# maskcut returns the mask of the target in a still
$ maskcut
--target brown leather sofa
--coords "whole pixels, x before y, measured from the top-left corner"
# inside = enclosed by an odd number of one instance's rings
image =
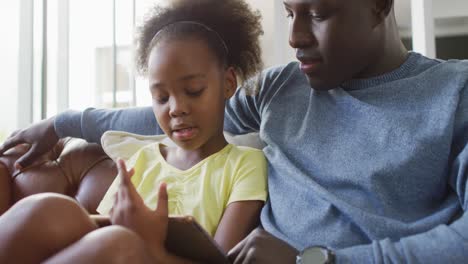
[[[10,150],[0,157],[0,216],[5,209],[24,197],[37,193],[50,192],[63,194],[71,197],[78,201],[90,214],[96,214],[96,209],[103,196],[117,174],[115,163],[107,156],[99,145],[88,143],[81,139],[66,138],[59,141],[53,150],[43,156],[32,165],[20,171],[14,168],[14,162],[29,149],[25,144]],[[248,146],[260,149],[264,146],[257,133],[235,136],[225,132],[227,141],[240,146]],[[166,145],[172,145],[169,141],[162,140]],[[97,220],[99,224],[105,225],[107,222],[101,223]],[[6,189],[5,185],[12,186]]]
[[[9,202],[3,203],[11,205],[23,198],[33,194],[45,192],[51,192],[63,194],[71,197],[75,199],[91,214],[95,214],[97,206],[115,177],[117,170],[114,162],[107,156],[99,145],[88,143],[80,139],[61,139],[52,151],[44,155],[32,165],[20,171],[14,168],[14,162],[24,153],[29,149],[26,145],[22,145],[6,152],[4,156],[0,157],[0,184],[10,182],[11,188],[0,187],[1,196],[6,198],[10,197]]]

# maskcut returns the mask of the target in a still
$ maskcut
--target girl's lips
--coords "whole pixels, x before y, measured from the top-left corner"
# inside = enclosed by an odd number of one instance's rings
[[[195,136],[198,131],[197,128],[191,127],[189,128],[187,128],[175,130],[173,132],[174,137],[179,140],[183,140],[182,141],[191,139]]]

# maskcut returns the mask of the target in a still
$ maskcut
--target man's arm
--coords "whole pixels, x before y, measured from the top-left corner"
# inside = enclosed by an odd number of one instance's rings
[[[100,143],[101,136],[105,132],[111,130],[123,131],[133,133],[144,135],[154,135],[163,134],[156,120],[151,107],[138,107],[136,108],[114,109],[101,109],[89,108],[81,112],[77,111],[69,111],[59,114],[55,119],[55,130],[59,138],[69,137],[82,138],[89,142]]]
[[[459,95],[459,104],[454,119],[454,123],[453,138],[449,169],[448,184],[457,194],[463,213],[460,218],[453,222],[445,225],[440,225],[431,230],[411,236],[402,238],[398,241],[391,241],[387,239],[379,241],[375,241],[369,245],[357,246],[336,251],[337,263],[361,263],[364,261],[368,262],[373,259],[375,263],[464,263],[468,257],[468,184],[467,180],[468,176],[468,82]]]
[[[369,245],[363,245],[342,249],[335,252],[337,263],[433,263],[464,263],[468,257],[468,215],[465,213],[462,217],[450,225],[441,225],[424,233],[402,238],[397,242],[393,242],[388,239],[376,241]]]
[[[258,132],[260,127],[261,120],[260,119],[260,114],[257,106],[257,102],[259,95],[249,95],[245,87],[239,87],[234,96],[227,102],[225,111],[224,126],[224,130],[236,135],[242,134],[246,134],[252,132]]]
[[[468,84],[461,93],[458,108],[455,115],[451,162],[449,170],[451,174],[447,177],[449,185],[457,194],[463,214],[454,222],[440,225],[428,231],[395,240],[386,239],[375,241],[367,245],[360,245],[337,250],[335,254],[336,263],[435,263],[465,263],[468,258],[468,181]],[[298,253],[292,246],[263,230],[259,229],[251,234],[231,251],[229,255],[232,260],[237,260],[233,263],[250,263],[254,258],[257,263],[294,263],[294,256]],[[274,258],[270,252],[275,252]]]
[[[136,133],[145,135],[158,134],[162,134],[152,111],[150,107],[134,108],[112,110],[108,109],[99,109],[89,108],[82,112],[74,111],[68,111],[51,118],[41,121],[21,130],[14,132],[0,147],[0,155],[19,144],[30,144],[30,150],[16,161],[16,166],[19,168],[29,166],[36,159],[53,148],[61,137],[74,137],[86,139],[89,142],[100,143],[100,139],[103,133],[108,130],[118,130]]]
[[[375,241],[371,244],[367,245],[362,245],[341,249],[335,252],[335,260],[337,264],[344,263],[425,263],[429,264],[448,263],[464,263],[468,257],[468,213],[466,213],[468,194],[468,188],[466,179],[468,176],[468,147],[465,147],[461,157],[464,161],[463,165],[463,169],[459,170],[463,177],[457,179],[458,184],[462,182],[464,187],[459,186],[458,190],[464,193],[463,199],[461,197],[462,207],[465,212],[460,218],[449,225],[440,225],[433,229],[423,233],[403,238],[396,242],[386,239],[379,241]],[[252,233],[232,250],[229,253],[229,257],[235,264],[242,263],[251,263],[254,259],[256,263],[288,263],[293,264],[298,251],[284,241],[277,238],[262,229],[258,229]],[[456,163],[462,164],[459,159]],[[270,253],[275,251],[275,255]]]

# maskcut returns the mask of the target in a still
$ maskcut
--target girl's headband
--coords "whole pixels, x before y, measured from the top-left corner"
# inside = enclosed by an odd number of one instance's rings
[[[208,31],[214,33],[219,40],[223,46],[227,55],[229,52],[229,50],[225,42],[221,36],[217,32],[206,25],[205,24],[193,21],[176,21],[178,22],[171,23],[166,25],[159,30],[154,36],[151,41],[151,43],[153,43],[160,33],[166,28],[171,25],[180,24],[189,24],[199,26]]]

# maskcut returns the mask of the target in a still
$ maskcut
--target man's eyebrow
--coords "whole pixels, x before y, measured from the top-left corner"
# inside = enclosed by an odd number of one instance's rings
[[[286,2],[288,1],[283,1],[283,5],[287,8],[291,8],[290,4],[288,3]]]
[[[311,4],[317,5],[323,2],[324,1],[316,0],[311,0],[307,1],[303,3],[296,3],[300,6]],[[291,4],[295,4],[293,3],[288,3],[288,0],[283,0],[283,3],[285,7],[290,8],[291,8]]]

